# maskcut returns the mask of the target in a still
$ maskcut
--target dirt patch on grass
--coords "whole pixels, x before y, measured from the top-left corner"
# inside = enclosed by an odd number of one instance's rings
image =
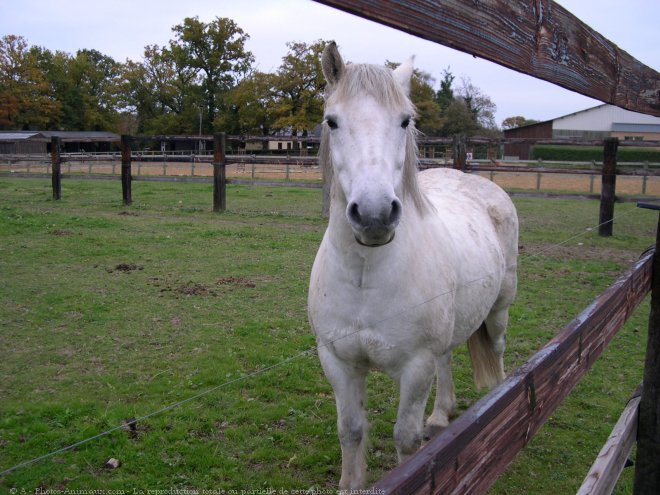
[[[206,296],[210,295],[215,296],[216,294],[214,290],[208,286],[200,283],[189,283],[180,285],[171,289],[173,292],[189,296]]]
[[[218,296],[219,291],[224,287],[256,288],[257,286],[254,281],[245,277],[237,277],[231,276],[218,279],[215,283],[209,284],[191,281],[184,283],[170,283],[158,277],[154,277],[150,279],[151,284],[159,288],[161,293],[173,293],[178,295],[193,296]]]
[[[129,273],[136,270],[143,270],[144,266],[131,263],[120,263],[111,268],[107,269],[108,273],[119,272],[125,273]]]
[[[244,287],[249,288],[255,288],[256,284],[249,279],[242,277],[228,277],[226,278],[222,278],[217,281],[218,285],[235,285]]]

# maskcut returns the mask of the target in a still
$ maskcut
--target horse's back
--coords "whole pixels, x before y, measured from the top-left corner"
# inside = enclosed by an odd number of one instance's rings
[[[496,184],[489,180],[480,176],[446,168],[424,170],[418,174],[420,188],[440,214],[444,213],[445,209],[460,205],[465,208],[470,205],[484,212],[488,217],[496,233],[506,258],[515,257],[517,253],[518,233],[518,223],[516,209],[507,193]]]

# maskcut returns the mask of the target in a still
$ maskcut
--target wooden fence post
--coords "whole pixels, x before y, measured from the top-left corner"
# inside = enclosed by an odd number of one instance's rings
[[[463,171],[465,170],[466,162],[466,150],[465,135],[454,135],[452,143],[453,151],[453,168]]]
[[[657,495],[660,491],[660,383],[658,379],[660,375],[660,215],[659,213],[654,256],[651,295],[651,307],[649,319],[645,365],[642,386],[642,394],[640,400],[637,439],[637,455],[635,467],[634,495]],[[652,205],[653,209],[658,209],[658,205]],[[650,205],[638,205],[646,208]]]
[[[225,133],[214,133],[214,150],[213,161],[214,185],[213,208],[213,212],[224,212],[226,208],[226,166],[225,143]]]
[[[615,199],[616,174],[618,138],[606,138],[604,141],[604,155],[602,173],[602,183],[599,222],[599,236],[612,236],[613,228],[614,205]]]
[[[122,135],[120,144],[121,148],[122,163],[121,164],[121,171],[122,193],[124,205],[130,205],[132,202],[132,196],[131,155],[131,139],[129,135]]]
[[[51,177],[53,197],[54,200],[61,200],[61,156],[60,152],[61,144],[61,138],[57,136],[53,136],[51,139]]]

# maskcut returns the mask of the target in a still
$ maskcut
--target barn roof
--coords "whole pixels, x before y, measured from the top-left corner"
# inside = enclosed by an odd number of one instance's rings
[[[32,131],[0,131],[0,141],[11,141],[11,142],[27,140],[40,141],[46,141],[49,139],[40,132]]]
[[[59,137],[66,142],[94,142],[109,141],[111,142],[120,140],[120,136],[114,133],[101,131],[40,131],[47,139],[51,139],[53,137]]]
[[[63,142],[114,142],[120,140],[120,136],[114,133],[99,131],[0,131],[0,141],[16,141],[29,140],[50,141],[52,137],[60,137]]]

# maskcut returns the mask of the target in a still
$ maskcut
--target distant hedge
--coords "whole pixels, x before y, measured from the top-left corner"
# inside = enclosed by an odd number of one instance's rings
[[[533,159],[540,159],[550,161],[592,161],[601,162],[603,158],[603,147],[575,147],[556,145],[537,145],[532,148],[532,153]],[[616,159],[620,162],[660,162],[660,149],[656,148],[637,148],[619,147]]]

